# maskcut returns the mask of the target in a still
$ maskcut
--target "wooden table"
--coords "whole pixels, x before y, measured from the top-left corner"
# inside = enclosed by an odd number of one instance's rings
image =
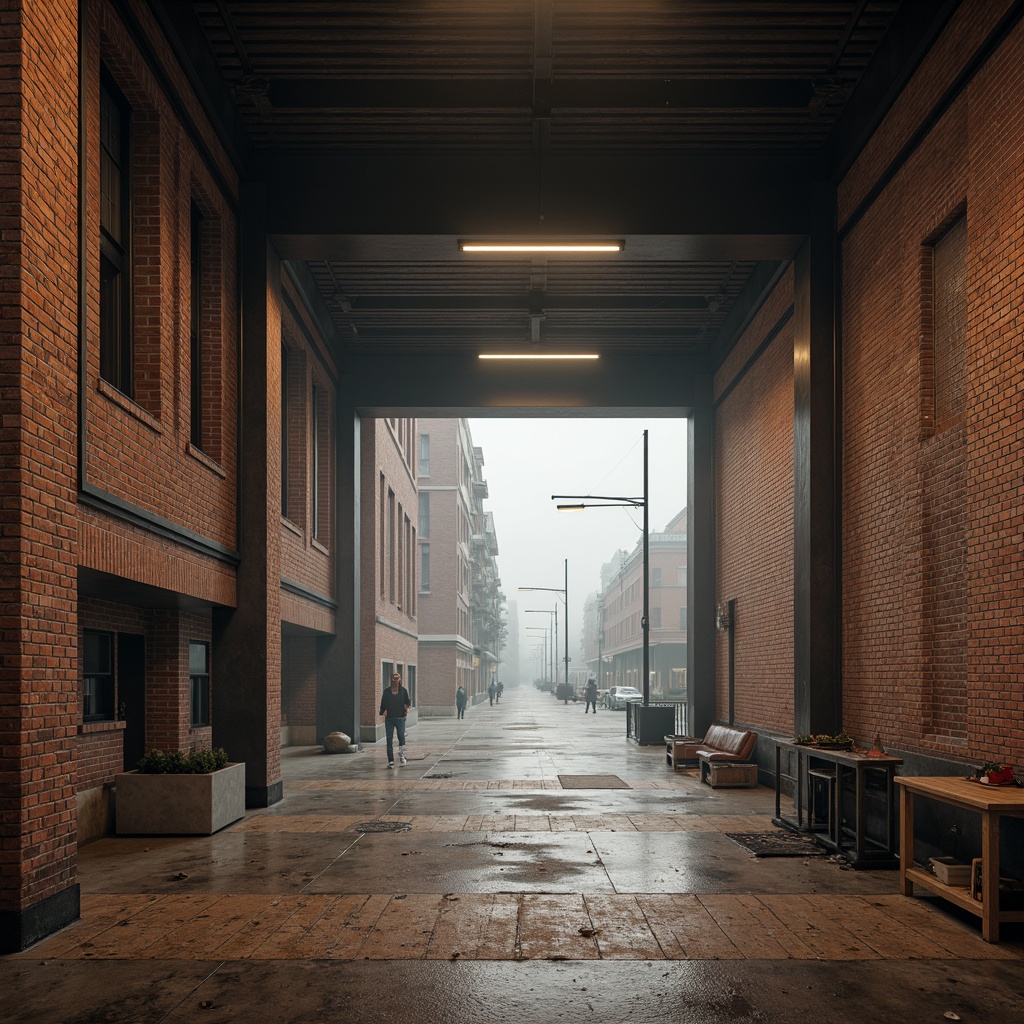
[[[900,884],[903,895],[912,895],[917,884],[981,918],[982,937],[989,942],[998,942],[1000,922],[1024,922],[1024,910],[999,910],[999,836],[1001,816],[1024,817],[1024,789],[1016,786],[992,787],[959,777],[899,777],[896,782],[900,787],[901,845]],[[931,873],[913,865],[914,797],[919,796],[957,807],[978,812],[981,817],[982,849],[982,898],[980,902],[972,897],[970,888],[946,885]]]
[[[903,763],[902,758],[888,755],[870,756],[867,751],[829,749],[774,739],[776,749],[775,768],[775,823],[793,830],[812,834],[817,842],[845,856],[853,867],[897,867],[894,776],[896,767]],[[809,799],[805,805],[805,795],[809,796],[809,782],[808,773],[813,766],[823,762],[833,765],[835,776],[832,796],[831,825],[824,835],[816,833]],[[885,835],[883,841],[868,837],[865,827],[865,780],[869,772],[884,772],[882,791],[884,804]],[[843,773],[852,773],[854,781],[854,810],[852,826],[845,826],[842,811]],[[792,779],[794,786],[794,815],[781,813],[781,784],[784,777]],[[795,752],[797,764],[794,778],[782,774],[782,753]]]

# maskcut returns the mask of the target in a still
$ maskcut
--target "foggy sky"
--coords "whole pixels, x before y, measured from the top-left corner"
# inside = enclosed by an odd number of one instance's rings
[[[520,650],[524,678],[533,678],[529,649],[541,633],[524,634],[525,626],[551,627],[552,615],[524,613],[528,609],[558,609],[559,659],[564,655],[565,621],[561,595],[545,592],[519,592],[519,587],[565,587],[565,559],[568,563],[570,668],[581,668],[579,645],[585,596],[600,589],[600,568],[620,549],[631,551],[642,538],[642,509],[595,508],[580,512],[558,512],[552,494],[588,495],[643,496],[643,429],[648,429],[649,531],[660,531],[686,505],[686,421],[682,419],[469,419],[474,446],[482,448],[489,497],[483,500],[484,510],[492,512],[499,550],[497,563],[505,598],[518,604],[521,631]]]

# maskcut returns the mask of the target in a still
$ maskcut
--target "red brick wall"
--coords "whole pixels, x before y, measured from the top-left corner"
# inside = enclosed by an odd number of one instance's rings
[[[77,173],[77,3],[58,0],[47,4],[7,5],[0,26],[0,145],[5,158],[0,183],[0,252],[5,270],[0,280],[0,491],[0,635],[0,887],[0,911],[17,912],[69,888],[76,882],[76,732],[78,723],[75,516],[76,354],[78,317],[75,292],[67,283],[76,263]]]
[[[282,661],[282,726],[316,726],[317,651],[315,638],[299,637],[284,637],[282,641],[283,656]]]
[[[91,6],[88,25],[89,69],[86,129],[89,142],[87,173],[89,247],[86,251],[88,348],[85,379],[87,411],[86,477],[88,483],[229,548],[236,547],[237,302],[234,195],[227,195],[200,156],[152,73],[108,5]],[[101,62],[110,71],[132,108],[133,138],[135,398],[130,399],[99,379],[99,276],[99,87]],[[220,380],[207,380],[207,395],[219,394],[220,405],[208,408],[210,452],[204,453],[190,446],[190,246],[190,211],[193,198],[203,210],[209,233],[221,241],[220,257],[209,262],[221,271],[219,282],[207,283],[204,299],[204,330]]]
[[[737,601],[733,631],[736,720],[785,733],[792,731],[794,711],[793,612],[793,411],[793,319],[777,330],[793,303],[793,277],[790,269],[766,301],[714,379],[715,415],[716,602]],[[728,718],[728,634],[716,632],[716,719]],[[774,337],[742,377],[741,369],[776,330]]]
[[[880,733],[883,743],[916,752],[981,760],[995,756],[1019,763],[1024,753],[1024,707],[1020,663],[1024,585],[1020,571],[1020,480],[1024,467],[1024,431],[1019,403],[1024,347],[1019,311],[1020,282],[1024,273],[1024,129],[1024,30],[1018,25],[842,241],[842,268],[844,424],[843,439],[843,691],[845,728],[860,738]],[[921,247],[964,204],[967,218],[967,339],[962,443],[941,447],[928,437],[921,418],[922,348],[929,327],[922,319]],[[1006,3],[965,3],[840,190],[840,210],[850,212],[916,123],[916,118],[945,88]],[[950,501],[947,480],[962,477],[962,499],[943,514],[963,521],[964,568],[945,583],[929,574],[925,533],[931,504]],[[958,586],[966,592],[964,664],[935,664],[947,654],[933,641],[942,635],[942,595],[925,589]],[[957,670],[966,699],[962,729],[935,723],[936,679],[945,686]]]

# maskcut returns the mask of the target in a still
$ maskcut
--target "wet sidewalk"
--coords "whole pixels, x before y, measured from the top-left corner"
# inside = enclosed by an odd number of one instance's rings
[[[207,838],[105,838],[79,851],[82,920],[23,953],[0,960],[0,1020],[7,1022],[318,1021],[623,1021],[945,1021],[1004,1022],[1020,1018],[1024,949],[1019,930],[998,946],[982,942],[976,922],[961,920],[936,900],[901,897],[894,871],[853,871],[827,855],[755,858],[729,834],[770,832],[775,795],[765,788],[712,790],[689,772],[672,772],[660,747],[641,748],[624,738],[624,712],[584,713],[583,707],[522,687],[507,690],[500,704],[471,707],[465,720],[427,720],[410,729],[409,764],[389,771],[382,743],[345,756],[296,747],[284,752],[284,799]]]

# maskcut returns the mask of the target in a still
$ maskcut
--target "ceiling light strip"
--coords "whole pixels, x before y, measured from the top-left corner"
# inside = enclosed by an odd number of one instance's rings
[[[599,360],[599,355],[595,353],[480,353],[478,358],[482,360]]]
[[[471,241],[459,240],[459,250],[468,253],[610,253],[624,251],[624,242],[607,240],[589,241],[538,241]]]

